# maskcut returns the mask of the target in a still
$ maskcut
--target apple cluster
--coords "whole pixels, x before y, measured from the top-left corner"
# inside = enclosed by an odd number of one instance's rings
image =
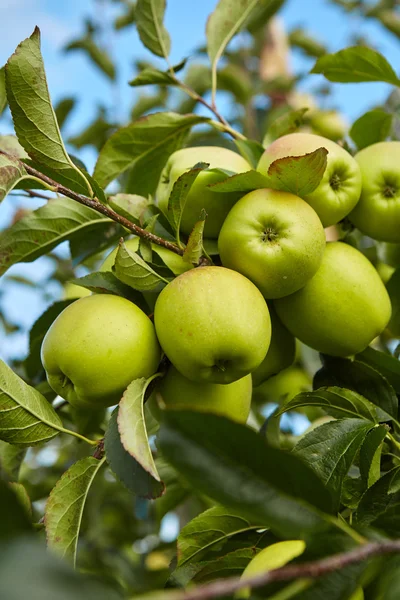
[[[129,383],[136,378],[147,378],[156,373],[163,355],[168,359],[169,369],[159,382],[150,402],[156,414],[160,405],[177,406],[188,405],[225,414],[236,420],[245,422],[249,413],[253,386],[257,386],[292,363],[295,355],[295,338],[319,352],[342,357],[351,356],[365,349],[386,327],[391,315],[391,304],[387,291],[372,263],[357,249],[342,242],[326,242],[325,227],[334,225],[346,217],[364,234],[384,242],[400,242],[400,170],[400,142],[385,142],[368,147],[353,157],[342,147],[328,139],[310,133],[295,133],[278,138],[264,152],[256,169],[266,175],[271,164],[279,158],[304,155],[322,147],[328,150],[327,167],[318,187],[311,193],[300,197],[288,192],[261,188],[246,194],[236,192],[218,193],[208,186],[221,180],[221,169],[240,174],[252,169],[247,161],[232,150],[215,147],[186,148],[172,154],[162,173],[156,195],[159,208],[168,216],[168,201],[177,178],[202,160],[211,167],[199,173],[187,196],[181,222],[181,233],[189,236],[203,207],[208,214],[203,234],[219,246],[213,262],[217,266],[182,267],[181,274],[165,286],[155,299],[154,322],[136,305],[124,298],[105,294],[96,294],[76,300],[63,311],[49,329],[42,345],[42,359],[51,388],[73,405],[110,406],[118,402]],[[117,249],[104,260],[102,271],[112,271]],[[126,242],[129,250],[138,251],[139,239],[134,237]]]

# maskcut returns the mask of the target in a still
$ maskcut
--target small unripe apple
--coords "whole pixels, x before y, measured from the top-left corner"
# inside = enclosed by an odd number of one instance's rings
[[[277,374],[290,366],[294,362],[296,353],[296,342],[294,337],[282,323],[276,314],[275,310],[271,304],[269,307],[271,322],[271,342],[266,356],[261,364],[252,374],[253,385],[257,387],[272,376]]]
[[[327,111],[317,110],[311,112],[309,118],[310,124],[315,133],[325,137],[336,142],[346,136],[348,129],[348,124],[341,114],[334,110]]]
[[[274,304],[278,315],[289,331],[304,343],[320,352],[336,356],[346,357],[362,351],[385,329],[391,314],[391,303],[386,289],[374,267],[364,255],[353,247],[341,242],[332,242],[327,244],[322,264],[314,277],[300,290],[289,296],[276,300]]]
[[[400,174],[399,170],[400,154],[400,141],[389,141],[374,144],[365,148],[356,154],[355,158],[361,170],[362,182],[362,190],[359,202],[349,216],[349,220],[363,233],[377,240],[396,243],[400,243]]]
[[[182,375],[194,381],[227,384],[240,379],[256,369],[265,357],[270,344],[271,328],[268,307],[262,295],[253,283],[237,272],[221,267],[210,266],[193,269],[176,278],[163,289],[156,302],[154,317],[157,335],[165,354]]]
[[[228,177],[228,175],[213,173],[208,169],[199,173],[188,194],[181,222],[181,231],[188,236],[198,220],[203,207],[208,215],[205,223],[204,236],[208,238],[217,238],[223,222],[230,209],[243,194],[238,192],[228,193],[218,193],[207,187]],[[168,206],[168,201],[176,180],[187,171],[194,167],[197,163],[204,162],[209,164],[209,169],[222,169],[235,173],[241,173],[251,170],[251,166],[242,156],[226,148],[213,146],[200,146],[178,150],[172,154],[162,172],[156,195],[159,207],[166,215]]]
[[[136,305],[121,297],[103,294],[95,294],[89,297],[82,298],[68,306],[54,321],[43,340],[41,356],[49,384],[56,393],[75,406],[88,406],[99,407],[110,406],[119,402],[124,391],[131,381],[140,377],[148,377],[155,373],[160,360],[160,349],[152,322]]]
[[[304,553],[307,544],[302,540],[288,540],[273,544],[261,550],[250,562],[245,569],[241,577],[243,582],[255,576],[284,566]],[[237,598],[249,598],[251,594],[251,590],[247,587],[239,591],[235,596]]]
[[[266,189],[260,189],[249,193],[239,200],[229,213],[222,227],[218,241],[218,246],[221,259],[223,265],[241,273],[250,279],[260,290],[265,298],[279,298],[290,294],[301,288],[316,272],[321,263],[326,243],[324,230],[316,213],[304,200],[290,193]]]
[[[252,394],[252,377],[248,375],[232,383],[226,385],[211,383],[200,383],[191,381],[179,373],[172,365],[158,385],[153,395],[155,402],[168,408],[193,409],[222,415],[239,422],[246,423],[249,414]],[[152,409],[153,414],[157,417],[156,410]]]
[[[361,175],[359,166],[353,157],[343,148],[334,142],[324,137],[308,133],[292,133],[277,139],[266,149],[259,162],[257,170],[266,175],[273,161],[287,156],[299,156],[310,153],[322,147],[328,150],[327,166],[321,181],[315,190],[309,194],[303,196],[304,200],[314,208],[324,227],[336,224],[352,211],[359,199],[361,191]]]

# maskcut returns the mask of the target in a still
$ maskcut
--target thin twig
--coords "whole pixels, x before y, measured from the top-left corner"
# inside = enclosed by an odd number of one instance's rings
[[[164,239],[148,231],[143,229],[119,214],[95,198],[91,198],[75,192],[55,181],[28,164],[21,162],[27,173],[42,181],[51,187],[53,191],[62,195],[70,198],[102,214],[121,225],[136,235],[149,241],[155,244],[163,247],[179,255],[183,255],[184,250],[180,248],[175,244]],[[6,153],[0,150],[0,154],[4,154],[15,161],[15,157],[11,157]]]
[[[386,554],[400,552],[400,539],[391,541],[368,543],[348,552],[339,553],[317,561],[300,564],[290,565],[251,577],[244,581],[239,577],[220,579],[208,584],[187,590],[169,591],[163,592],[165,600],[208,600],[233,594],[241,588],[259,588],[273,582],[280,582],[308,578],[315,579],[345,567],[351,564],[363,561],[371,557]]]
[[[37,191],[26,189],[28,190],[23,190],[27,193],[25,195],[32,198],[38,198],[46,200],[50,200],[51,198],[48,196]]]

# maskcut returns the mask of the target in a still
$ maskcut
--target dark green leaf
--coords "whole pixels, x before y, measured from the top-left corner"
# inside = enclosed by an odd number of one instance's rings
[[[161,276],[150,266],[135,252],[130,251],[123,242],[118,249],[113,270],[117,278],[122,282],[136,290],[141,291],[148,291],[157,289],[164,283],[168,283],[168,280]]]
[[[325,529],[326,524],[322,515],[314,509],[330,510],[331,500],[326,489],[314,473],[296,457],[278,449],[269,447],[259,435],[245,426],[215,415],[185,411],[172,411],[165,416],[166,422],[161,428],[158,441],[164,455],[191,484],[203,493],[232,510],[249,518],[258,520],[285,537],[302,537],[307,532]]]
[[[381,525],[385,523],[385,518],[391,510],[392,529],[389,528],[389,533],[395,536],[399,535],[400,527],[400,514],[399,510],[400,498],[400,467],[396,467],[384,475],[373,485],[366,491],[361,500],[357,512],[357,522],[362,525],[373,525],[379,528],[378,522],[381,521]],[[395,514],[397,514],[396,521],[395,521]]]
[[[8,540],[12,537],[29,533],[32,529],[27,514],[26,510],[19,500],[17,495],[10,485],[0,479],[0,511],[3,516],[0,520],[0,543]]]
[[[99,224],[88,230],[84,230],[79,234],[75,235],[69,240],[69,244],[72,266],[75,267],[85,261],[89,258],[99,253],[113,245],[117,245],[122,236],[126,235],[126,231],[118,224],[114,221],[109,220]]]
[[[76,191],[86,194],[90,191],[89,185],[83,174],[75,166],[66,152],[60,133],[56,116],[51,104],[42,57],[40,50],[40,33],[37,27],[32,35],[21,43],[8,61],[6,67],[6,80],[7,96],[19,142],[34,161],[51,169],[58,174],[57,181],[63,183],[63,181],[74,182]]]
[[[323,368],[316,375],[314,381],[314,387],[318,387],[319,384],[325,386],[338,386],[356,391],[378,407],[378,415],[381,421],[397,418],[398,404],[398,400],[395,391],[387,380],[377,370],[365,363],[356,360],[352,361],[345,359],[327,356],[323,356]]]
[[[109,224],[110,220],[92,209],[79,204],[73,200],[66,198],[58,198],[51,200],[44,206],[22,218],[9,228],[0,233],[0,275],[5,273],[12,265],[21,262],[31,262],[37,258],[49,252],[63,241],[71,239],[100,225]]]
[[[159,496],[163,493],[164,485],[160,482],[155,480],[123,447],[118,429],[118,408],[112,413],[105,436],[105,449],[107,461],[111,469],[116,476],[130,491],[139,496],[149,498],[155,498]]]
[[[393,115],[380,109],[375,109],[364,114],[353,123],[349,133],[359,150],[370,145],[386,140],[390,133],[392,127]]]
[[[359,466],[362,479],[366,488],[370,487],[380,478],[381,470],[381,460],[382,448],[384,440],[388,431],[385,426],[379,426],[373,428],[367,435],[361,447],[360,451]]]
[[[85,288],[95,293],[102,293],[115,295],[127,298],[135,302],[135,298],[136,296],[134,292],[132,294],[132,288],[123,284],[122,282],[118,280],[112,272],[103,272],[93,272],[80,278],[71,280],[71,283]]]
[[[273,161],[268,170],[268,176],[271,180],[270,187],[277,190],[288,191],[298,196],[303,197],[311,193],[317,188],[323,177],[327,164],[327,159],[328,151],[324,148],[319,148],[313,152],[302,156],[286,157]]]
[[[68,142],[79,149],[89,145],[94,146],[99,152],[110,136],[117,128],[107,120],[104,109],[100,108],[94,119],[90,122],[88,126],[77,135],[69,138]]]
[[[400,393],[400,363],[398,359],[386,353],[374,349],[370,347],[357,355],[357,360],[368,364],[381,373],[393,387],[398,395]]]
[[[129,86],[136,87],[146,85],[177,85],[178,83],[172,76],[169,71],[161,71],[155,68],[149,67],[140,72],[134,79],[129,82]]]
[[[300,457],[310,468],[314,470],[330,491],[335,501],[336,510],[339,510],[343,481],[349,470],[362,443],[373,425],[362,419],[345,418],[320,425],[301,438],[293,450],[294,454]]]
[[[7,104],[6,86],[5,81],[5,67],[0,68],[0,116],[5,109]]]
[[[166,5],[166,0],[138,0],[136,6],[135,14],[138,33],[143,44],[154,54],[161,57],[168,57],[171,43],[169,35],[163,24],[164,16]]]
[[[307,406],[315,406],[322,407],[329,414],[337,418],[345,417],[350,418],[362,418],[374,423],[378,423],[377,407],[362,396],[348,389],[337,387],[327,387],[311,392],[306,392],[300,393],[282,407],[278,414],[282,414],[288,411]],[[382,419],[387,421],[387,418]]]
[[[85,457],[74,464],[64,473],[51,492],[46,505],[45,520],[48,547],[62,557],[71,560],[75,566],[76,561],[77,547],[83,512],[88,493],[95,477],[104,462],[93,457]]]
[[[318,41],[311,35],[307,32],[300,28],[295,28],[290,32],[289,37],[289,41],[290,45],[299,48],[305,52],[308,56],[315,57],[319,57],[324,55],[327,51],[325,46]]]
[[[20,468],[26,453],[26,449],[6,443],[7,442],[0,441],[0,479],[11,481],[18,481]]]
[[[400,82],[391,66],[385,58],[378,51],[366,46],[356,46],[347,48],[338,52],[320,57],[317,61],[311,73],[321,73],[330,81],[343,83],[379,81],[388,83],[392,85],[399,86]]]
[[[285,0],[259,0],[259,2],[255,8],[252,12],[249,18],[246,23],[246,28],[252,33],[257,32],[260,28],[264,27],[267,23],[282,6]]]
[[[75,98],[67,97],[58,102],[54,109],[59,127],[62,128],[70,115],[71,111],[74,109],[76,101]]]
[[[120,129],[110,137],[100,153],[95,169],[94,176],[101,186],[105,186],[130,168],[128,187],[126,191],[145,196],[156,189],[161,172],[169,156],[175,151],[181,147],[191,127],[200,123],[208,122],[207,118],[196,115],[180,115],[176,113],[165,112],[148,115],[129,125]]]
[[[303,108],[296,110],[290,110],[284,114],[274,120],[271,124],[268,129],[267,136],[273,139],[276,139],[284,135],[292,133],[298,130],[303,123],[303,118],[305,114],[308,110],[308,108]]]

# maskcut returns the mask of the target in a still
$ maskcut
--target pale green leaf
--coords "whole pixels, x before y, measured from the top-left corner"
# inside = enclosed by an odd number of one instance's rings
[[[119,214],[132,221],[136,224],[140,225],[140,220],[149,203],[148,199],[140,195],[119,193],[109,197],[108,202],[111,208]]]
[[[130,251],[124,243],[119,246],[113,269],[113,271],[118,279],[129,286],[139,291],[146,291],[155,289],[163,283],[168,283],[168,280],[160,276],[135,252]]]
[[[5,67],[3,66],[0,70],[0,115],[5,110],[7,103],[6,89],[5,80]]]
[[[349,132],[350,136],[356,144],[359,150],[370,145],[386,140],[390,133],[392,127],[393,115],[381,109],[377,109],[367,112],[354,122]]]
[[[0,150],[8,154],[17,158],[29,158],[28,154],[25,151],[19,142],[15,135],[0,135]]]
[[[237,192],[249,192],[258,189],[262,189],[270,187],[270,179],[256,170],[252,170],[244,173],[236,174],[220,182],[207,185],[212,191],[224,193]]]
[[[196,115],[183,115],[169,112],[148,115],[120,129],[110,137],[101,151],[95,168],[94,177],[103,188],[120,175],[130,169],[129,178],[126,191],[145,196],[154,192],[157,186],[161,172],[169,156],[181,147],[191,127],[201,123],[207,123],[209,119]]]
[[[360,82],[369,82],[374,81],[385,82],[396,86],[400,86],[400,82],[393,69],[384,56],[372,48],[365,46],[357,46],[344,49],[333,54],[324,55],[318,59],[311,73],[316,73],[323,74],[329,81],[345,83]]]
[[[75,565],[76,559],[77,547],[83,512],[88,493],[95,477],[105,460],[99,460],[93,457],[85,457],[74,464],[64,473],[51,492],[46,506],[45,521],[48,547],[62,557],[71,560]]]
[[[13,372],[4,362],[0,360],[0,439],[9,443],[24,446],[30,446],[50,440],[54,437],[63,429],[61,420],[47,400],[36,390],[28,385]]]
[[[46,205],[25,216],[8,229],[0,233],[0,275],[4,273],[13,265],[20,262],[30,262],[42,255],[47,253],[59,244],[65,240],[70,240],[77,236],[96,228],[106,226],[111,222],[108,218],[85,206],[79,204],[73,200],[65,198],[51,199]]]
[[[166,0],[138,0],[136,6],[135,15],[138,32],[142,43],[154,54],[161,57],[168,57],[171,44],[169,35],[163,24],[164,15],[166,6]]]
[[[8,61],[6,67],[6,79],[7,97],[19,142],[33,160],[57,172],[59,183],[65,178],[68,182],[74,181],[76,190],[86,194],[91,193],[91,189],[86,179],[79,169],[75,167],[67,153],[62,140],[56,116],[51,103],[42,56],[40,49],[40,30],[36,27],[31,37],[22,42]]]
[[[187,245],[184,251],[183,260],[189,264],[198,265],[200,260],[203,253],[203,235],[205,223],[207,215],[206,211],[202,208],[199,221],[196,222],[191,233],[190,234]]]
[[[381,458],[383,443],[387,434],[387,430],[385,426],[379,425],[381,426],[374,427],[367,435],[361,447],[360,451],[359,466],[362,479],[366,488],[370,487],[381,477]]]
[[[26,449],[21,447],[9,444],[3,441],[0,441],[0,478],[10,481],[18,481],[21,464],[24,459],[26,453]]]
[[[290,156],[275,160],[270,166],[268,170],[268,176],[270,180],[270,188],[277,190],[288,191],[298,196],[303,197],[311,193],[317,188],[323,177],[327,164],[327,159],[328,151],[321,147],[313,152],[302,156]]]
[[[160,257],[162,261],[174,275],[179,275],[193,268],[193,266],[184,261],[183,257],[161,246],[152,243],[152,251]]]
[[[0,150],[0,203],[7,195],[20,181],[29,177],[23,165],[19,160],[1,153]]]

